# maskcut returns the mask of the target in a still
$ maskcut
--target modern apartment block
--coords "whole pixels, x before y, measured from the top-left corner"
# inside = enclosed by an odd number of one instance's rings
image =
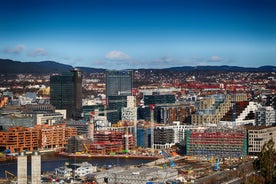
[[[251,155],[256,155],[261,152],[263,145],[271,139],[274,141],[274,148],[276,145],[276,127],[258,126],[249,126],[251,127],[247,127],[248,137],[248,154]]]
[[[255,118],[255,122],[257,126],[271,126],[276,124],[276,110],[270,106],[267,106],[259,108],[256,112]]]
[[[67,143],[67,138],[77,135],[76,129],[67,127],[63,124],[51,126],[45,125],[37,125],[33,128],[18,127],[14,127],[10,128],[6,131],[0,131],[0,150],[8,150],[11,152],[33,151],[36,150],[50,149],[63,148]]]
[[[206,98],[197,102],[195,107],[196,113],[191,115],[191,120],[192,124],[198,125],[207,124],[216,124],[221,121],[233,121],[240,120],[238,121],[244,120],[246,119],[248,114],[256,110],[256,109],[253,102],[248,104],[248,100],[246,94],[240,93],[242,94],[226,94],[228,95],[220,94],[216,94]],[[250,117],[254,119],[254,114],[253,117]],[[245,106],[240,106],[240,105],[244,105]],[[242,102],[247,102],[247,105],[246,103]]]
[[[166,125],[171,125],[176,121],[180,122],[180,124],[190,124],[191,122],[191,115],[194,111],[194,107],[189,104],[174,104],[170,105],[165,105],[160,107],[160,117],[156,119],[159,119],[159,122],[163,123]]]
[[[61,75],[57,75],[51,76],[50,81],[50,103],[56,107],[56,109],[66,109],[67,111],[67,119],[78,119],[81,117],[82,109],[82,75],[80,71],[76,69],[74,69],[69,72],[65,72]]]
[[[169,126],[159,126],[155,127],[154,132],[154,148],[157,149],[165,149],[169,148],[177,143],[179,143],[184,144],[185,138],[185,132],[190,130],[195,129],[195,126],[189,125],[180,125],[180,122],[174,122],[174,124]]]

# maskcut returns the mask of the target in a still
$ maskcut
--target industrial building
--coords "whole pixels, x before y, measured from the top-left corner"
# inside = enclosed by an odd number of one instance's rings
[[[251,155],[257,155],[260,153],[263,146],[263,145],[271,139],[274,141],[274,147],[276,147],[276,141],[275,143],[276,137],[276,127],[266,126],[249,126],[251,127],[247,127],[248,137],[248,154]]]
[[[230,128],[222,127],[221,128],[215,127],[211,127],[209,128],[200,128],[186,131],[186,136],[185,140],[186,146],[186,154],[194,156],[202,156],[209,157],[216,156],[222,158],[238,158],[247,155],[247,133],[245,129],[241,127]]]
[[[62,73],[62,75],[54,75],[50,77],[50,101],[52,105],[56,107],[56,109],[65,109],[67,110],[67,114],[66,118],[71,119],[78,119],[81,117],[82,109],[82,75],[80,71],[76,69],[73,70],[69,72],[67,72]]]
[[[94,178],[96,179],[98,183],[109,183],[113,184],[117,183],[132,184],[144,184],[148,182],[154,183],[165,182],[169,180],[173,180],[178,176],[178,172],[177,169],[171,168],[150,167],[134,168],[117,168],[116,166],[116,168],[102,172],[98,172],[94,174]]]

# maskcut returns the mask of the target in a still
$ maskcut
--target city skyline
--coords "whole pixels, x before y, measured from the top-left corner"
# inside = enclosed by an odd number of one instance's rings
[[[0,52],[1,58],[23,61],[37,61],[50,60],[74,66],[114,69],[141,68],[162,68],[179,66],[224,65],[254,67],[266,65],[275,65],[276,57],[276,26],[274,22],[276,17],[276,3],[272,0],[256,0],[252,1],[244,0],[228,0],[224,1],[212,0],[178,1],[160,0],[120,0],[66,1],[62,0],[58,1],[49,0],[33,1],[35,0],[19,1],[12,0],[1,2],[0,13]]]

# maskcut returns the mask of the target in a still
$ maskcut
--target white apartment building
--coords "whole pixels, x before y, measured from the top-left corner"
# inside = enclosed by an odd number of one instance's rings
[[[253,127],[248,127],[248,154],[251,155],[256,155],[261,152],[262,146],[272,138],[275,144],[274,147],[276,146],[276,127],[257,126],[251,126]]]

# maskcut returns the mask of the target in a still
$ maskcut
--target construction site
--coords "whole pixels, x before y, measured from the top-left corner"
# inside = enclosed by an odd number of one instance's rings
[[[198,156],[202,156],[208,158],[215,156],[222,158],[237,158],[242,157],[247,155],[247,134],[245,129],[241,127],[231,128],[223,127],[219,128],[215,128],[201,129],[197,129],[186,131],[186,135],[185,139],[186,145],[186,151],[187,155]]]
[[[72,138],[68,140],[68,143],[66,147],[66,152],[71,153],[84,153],[94,155],[110,155],[118,153],[126,153],[130,150],[133,150],[135,147],[135,140],[132,134],[127,135],[123,132],[101,131],[94,133],[94,141],[92,141],[81,136],[77,137],[72,137]]]
[[[0,149],[8,154],[17,153],[24,151],[46,150],[51,149],[53,150],[63,148],[67,144],[67,140],[71,137],[77,135],[77,130],[73,128],[68,127],[64,124],[59,124],[51,126],[47,125],[37,125],[33,128],[21,127],[12,127],[5,131],[0,131]]]

